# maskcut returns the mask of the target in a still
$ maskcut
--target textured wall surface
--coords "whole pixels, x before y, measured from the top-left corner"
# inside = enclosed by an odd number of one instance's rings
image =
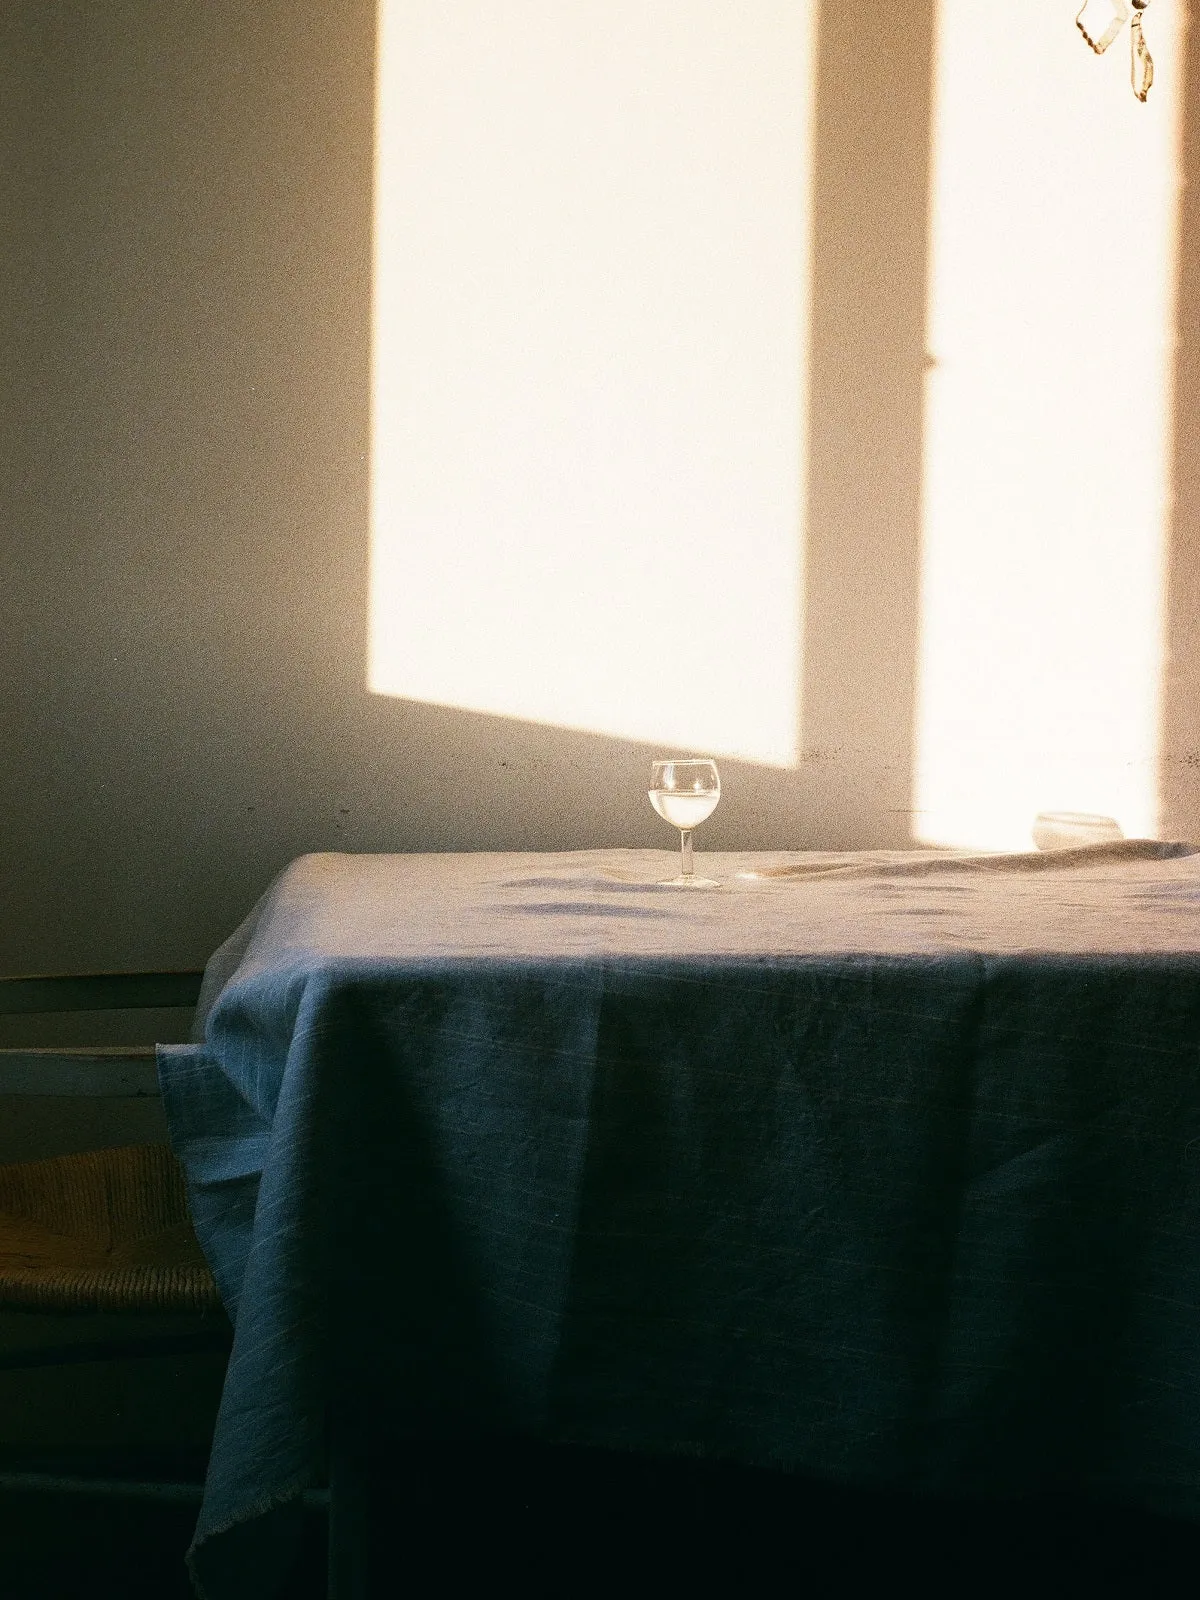
[[[641,745],[367,694],[368,469],[374,14],[369,0],[68,4],[13,0],[0,19],[3,384],[0,393],[0,971],[200,964],[290,857],[312,849],[419,850],[669,843],[645,802]],[[705,840],[714,848],[899,846],[910,842],[934,0],[907,0],[905,25],[879,40],[874,0],[822,5],[818,68],[802,759],[794,771],[734,764]],[[1192,190],[1185,206],[1163,832],[1200,832],[1195,526],[1200,503],[1197,336],[1187,314],[1200,261],[1200,213]],[[1190,44],[1185,148],[1196,164],[1196,36]]]

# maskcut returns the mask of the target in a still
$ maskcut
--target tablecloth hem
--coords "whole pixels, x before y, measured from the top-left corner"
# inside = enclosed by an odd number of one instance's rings
[[[306,1472],[295,1477],[283,1486],[237,1510],[215,1526],[205,1530],[202,1536],[195,1537],[185,1556],[187,1571],[198,1600],[219,1600],[218,1594],[206,1587],[200,1571],[200,1562],[205,1552],[218,1540],[236,1530],[244,1528],[251,1532],[250,1525],[272,1512],[294,1507],[298,1510],[301,1496],[315,1485],[316,1473]]]

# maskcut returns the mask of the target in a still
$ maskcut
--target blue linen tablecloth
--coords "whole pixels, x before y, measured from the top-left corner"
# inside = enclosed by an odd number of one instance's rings
[[[1045,855],[971,858],[940,854],[705,856],[716,890],[662,888],[674,858],[654,852],[303,857],[288,867],[208,967],[196,1044],[159,1047],[160,1080],[198,1231],[236,1328],[191,1568],[208,1600],[265,1594],[288,1558],[298,1494],[321,1479],[329,1403],[368,1407],[381,1438],[492,1427],[546,1439],[791,1466],[834,1481],[976,1495],[1064,1488],[1200,1518],[1200,853],[1185,845],[1132,842]]]

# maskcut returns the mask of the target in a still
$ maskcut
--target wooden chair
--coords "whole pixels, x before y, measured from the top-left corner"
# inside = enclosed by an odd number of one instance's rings
[[[189,1222],[182,1175],[168,1145],[154,1144],[70,1154],[0,1166],[0,1372],[226,1351],[232,1335],[209,1270]],[[22,1046],[0,1048],[0,1096],[140,1099],[158,1096],[154,1046]],[[0,1017],[194,1006],[202,974],[186,972],[0,978]],[[14,1470],[10,1460],[0,1472],[0,1488],[113,1494],[199,1502],[199,1483],[136,1481],[121,1476]]]
[[[168,1144],[141,1144],[0,1166],[0,1372],[214,1352],[227,1355],[233,1335],[189,1219],[182,1172]],[[0,1047],[0,1097],[55,1096],[134,1100],[159,1097],[154,1045]],[[130,973],[0,978],[0,1017],[195,1007],[203,976],[199,972]],[[357,1600],[365,1594],[365,1489],[354,1452],[334,1448],[329,1462],[332,1487],[305,1494],[305,1507],[329,1513],[329,1600]],[[0,1491],[98,1495],[200,1505],[203,1487],[198,1474],[186,1480],[62,1469],[20,1470],[0,1460]]]

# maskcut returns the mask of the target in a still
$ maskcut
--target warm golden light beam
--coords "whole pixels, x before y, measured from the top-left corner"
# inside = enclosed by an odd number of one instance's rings
[[[1099,60],[1081,47],[1068,15],[1056,24],[1042,0],[1021,0],[1006,7],[1007,27],[985,26],[994,9],[982,0],[942,0],[939,25],[925,477],[926,509],[915,805],[920,838],[931,842],[990,848],[1028,848],[1035,814],[1059,810],[1112,815],[1131,836],[1157,831],[1156,789],[1178,190],[1179,7],[1155,11],[1158,84],[1145,106],[1128,94],[1128,60],[1115,50]]]
[[[813,0],[505,0],[381,0],[377,100],[370,688],[376,692],[784,765],[796,758],[814,10]]]

